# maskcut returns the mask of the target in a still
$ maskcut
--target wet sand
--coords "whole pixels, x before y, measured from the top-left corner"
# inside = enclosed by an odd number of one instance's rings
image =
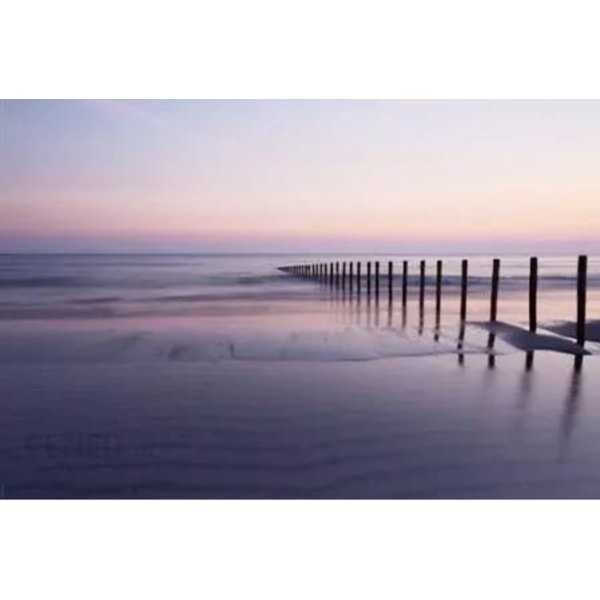
[[[322,305],[269,314],[141,321],[21,322],[8,326],[0,336],[0,394],[3,417],[0,423],[0,494],[5,498],[600,498],[600,413],[595,390],[600,389],[600,355],[585,356],[581,370],[574,369],[574,355],[547,349],[528,355],[497,332],[493,350],[488,347],[490,332],[476,323],[466,325],[462,347],[458,347],[460,330],[452,319],[421,318],[413,312],[403,320],[399,312],[357,310]]]

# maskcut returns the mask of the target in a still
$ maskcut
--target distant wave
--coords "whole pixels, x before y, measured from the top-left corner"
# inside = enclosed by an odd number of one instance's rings
[[[89,281],[84,278],[68,276],[38,276],[34,277],[0,278],[0,288],[26,288],[49,287],[81,287],[89,284]]]
[[[220,287],[243,286],[262,286],[286,282],[290,284],[295,284],[301,281],[282,274],[252,275],[238,275],[220,274],[202,275],[187,274],[180,276],[161,277],[158,273],[155,277],[141,277],[133,271],[130,275],[121,277],[108,276],[104,278],[99,276],[62,276],[0,277],[0,288],[79,288],[92,287],[132,289],[162,289],[181,286],[190,286],[205,287],[216,286]]]

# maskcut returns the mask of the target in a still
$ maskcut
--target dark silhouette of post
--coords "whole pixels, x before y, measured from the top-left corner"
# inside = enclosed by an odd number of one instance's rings
[[[529,332],[536,332],[537,326],[537,299],[538,277],[538,257],[531,257],[530,260],[529,287]]]
[[[340,277],[339,262],[336,262],[335,265],[335,287],[339,289]]]
[[[346,280],[346,264],[345,260],[342,264],[342,290],[345,290]]]
[[[436,267],[436,303],[435,307],[436,317],[438,324],[441,312],[441,297],[442,275],[442,260],[437,260]]]
[[[351,295],[353,291],[353,263],[351,260],[349,263],[349,273],[348,277],[349,285],[349,291]]]
[[[497,309],[498,297],[499,281],[500,263],[500,259],[493,259],[492,277],[491,284],[491,293],[490,316],[490,321],[494,323],[497,319]]]
[[[460,319],[463,324],[466,319],[467,309],[467,299],[468,277],[468,259],[463,259],[461,265],[461,289],[460,312]]]
[[[404,259],[403,263],[402,282],[402,306],[405,310],[407,303],[407,290],[408,268],[408,261]]]
[[[587,276],[587,256],[582,255],[578,257],[577,280],[577,310],[576,333],[577,344],[583,348],[585,344],[586,334],[586,298]]]
[[[388,300],[389,304],[391,304],[393,299],[393,265],[392,261],[388,261]]]
[[[419,291],[419,308],[422,313],[424,309],[425,278],[425,270],[426,264],[425,260],[420,260],[420,268]]]
[[[360,298],[361,292],[361,263],[359,260],[357,263],[357,272],[356,276],[357,286],[357,297]]]
[[[334,264],[332,261],[330,264],[330,287],[333,287],[334,281]]]
[[[380,263],[379,261],[375,261],[375,297],[376,301],[379,301],[380,269]]]
[[[371,261],[367,261],[367,297],[370,298],[371,294]]]

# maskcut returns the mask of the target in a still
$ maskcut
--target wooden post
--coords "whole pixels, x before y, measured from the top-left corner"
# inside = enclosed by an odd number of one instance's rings
[[[375,261],[375,298],[377,302],[379,300],[380,274],[380,263],[379,261]]]
[[[583,348],[585,344],[586,334],[586,299],[587,277],[587,256],[582,255],[578,257],[577,282],[577,317],[576,332],[577,344]]]
[[[419,307],[422,313],[424,308],[424,304],[425,282],[425,267],[426,265],[425,260],[420,260],[420,272],[419,295]]]
[[[437,260],[436,267],[436,305],[435,310],[438,321],[439,321],[439,317],[441,313],[441,297],[442,275],[442,260]]]
[[[334,281],[334,264],[332,261],[330,264],[330,286],[333,287]]]
[[[357,295],[360,299],[361,291],[361,263],[359,260],[357,263]]]
[[[371,292],[371,261],[367,261],[367,297],[370,298]]]
[[[491,284],[491,294],[490,317],[490,321],[494,323],[497,319],[497,307],[498,297],[499,279],[500,263],[500,259],[493,259],[492,279]]]
[[[346,278],[346,264],[345,260],[342,264],[342,289],[345,290]]]
[[[463,259],[461,263],[461,289],[460,312],[460,320],[463,324],[466,320],[467,308],[467,299],[468,277],[468,259]]]
[[[393,299],[393,265],[392,261],[388,261],[388,300],[389,304],[391,304]]]
[[[335,265],[335,287],[338,288],[339,288],[340,278],[339,266],[339,262],[336,262]]]
[[[529,289],[529,332],[535,332],[537,328],[537,298],[538,276],[538,257],[531,257],[530,260]]]
[[[351,295],[353,291],[353,263],[351,260],[349,263],[349,274],[348,278],[349,284],[349,291]]]
[[[404,259],[403,263],[402,282],[402,307],[406,309],[407,301],[407,289],[408,267],[408,261]]]

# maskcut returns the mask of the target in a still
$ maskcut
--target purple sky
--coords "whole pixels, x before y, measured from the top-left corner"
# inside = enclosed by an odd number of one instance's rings
[[[0,101],[0,251],[395,251],[454,252],[479,251],[600,252],[600,101]]]

